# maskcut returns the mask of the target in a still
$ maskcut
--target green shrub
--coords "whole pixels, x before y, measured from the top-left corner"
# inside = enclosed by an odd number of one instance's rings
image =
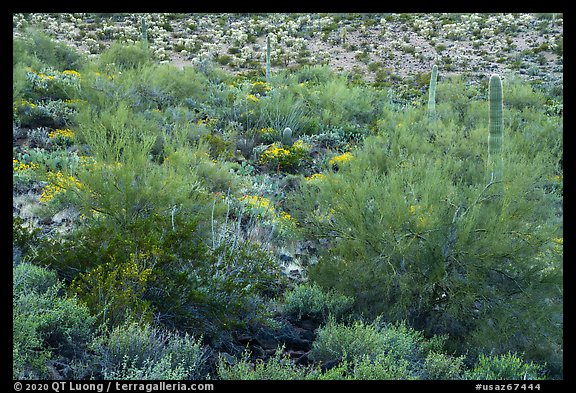
[[[283,307],[284,312],[293,317],[299,319],[304,319],[309,318],[321,322],[326,322],[330,316],[337,320],[342,320],[351,311],[353,299],[349,297],[337,294],[334,291],[324,292],[318,285],[314,284],[300,284],[284,294]]]
[[[543,379],[543,368],[532,362],[525,362],[521,357],[514,353],[510,353],[503,355],[486,356],[482,354],[479,357],[477,363],[473,368],[465,373],[467,379],[484,380],[526,380]]]
[[[181,335],[147,325],[143,325],[133,322],[128,322],[114,328],[109,335],[98,338],[93,344],[102,372],[104,379],[157,380],[172,380],[199,379],[205,377],[206,367],[206,352],[200,340],[195,339],[187,334]]]
[[[317,338],[313,345],[311,355],[313,359],[318,361],[341,360],[353,361],[357,359],[361,359],[365,356],[375,356],[379,354],[385,354],[399,361],[415,362],[420,355],[420,344],[424,339],[421,333],[413,330],[402,323],[393,325],[382,324],[378,317],[373,323],[365,323],[361,321],[355,321],[349,325],[337,323],[332,319],[325,325],[317,330]]]
[[[71,378],[74,373],[74,363],[83,361],[86,356],[86,346],[93,333],[94,318],[90,315],[88,309],[74,298],[68,298],[63,296],[64,283],[58,281],[54,272],[26,263],[22,263],[13,268],[14,285],[13,290],[13,379],[42,379],[48,377],[48,361],[53,360],[67,365],[71,369],[65,377]]]
[[[542,179],[554,176],[559,158],[559,118],[548,119],[557,126],[547,128],[537,145],[524,134],[511,132],[502,153],[508,171],[504,176],[500,203],[494,202],[484,180],[487,128],[473,128],[466,138],[456,120],[441,120],[438,130],[421,123],[425,111],[420,107],[392,114],[377,125],[379,136],[366,138],[364,145],[351,152],[354,157],[336,173],[327,172],[316,182],[302,182],[302,193],[291,201],[295,204],[291,208],[299,222],[307,222],[305,236],[329,244],[321,253],[319,262],[309,268],[309,278],[323,288],[333,288],[339,293],[355,298],[355,310],[374,315],[383,314],[392,321],[405,319],[413,326],[429,335],[450,333],[452,349],[468,347],[472,339],[480,352],[495,349],[529,352],[530,359],[555,359],[554,364],[559,367],[556,350],[561,343],[562,292],[561,287],[562,267],[560,255],[552,252],[552,239],[559,236],[558,208],[561,194],[547,191]],[[443,88],[444,83],[438,86],[437,97],[441,97]],[[434,131],[435,138],[428,138],[430,130]],[[537,348],[530,343],[541,343]]]
[[[238,360],[232,365],[226,362],[225,358],[220,357],[218,361],[217,368],[218,378],[225,380],[296,380],[309,379],[305,369],[294,365],[289,356],[282,354],[282,348],[278,348],[273,357],[272,357],[265,362],[260,359],[256,361],[254,365],[251,364],[250,353],[246,351],[243,353],[242,358]]]
[[[18,61],[28,66],[35,66],[40,64],[47,67],[53,67],[59,71],[70,70],[79,70],[85,61],[84,57],[71,47],[63,43],[56,41],[46,34],[36,29],[30,28],[25,31],[24,38],[17,38],[13,39],[14,44],[13,51],[14,56],[13,61],[15,65]]]
[[[424,364],[426,379],[437,380],[448,380],[461,379],[464,368],[464,356],[458,357],[454,357],[443,353],[433,352],[429,352],[425,359]]]
[[[111,46],[101,53],[99,58],[100,62],[100,68],[103,69],[110,67],[117,70],[124,71],[134,69],[136,69],[145,65],[151,61],[151,56],[149,51],[140,44],[126,44],[115,42]]]

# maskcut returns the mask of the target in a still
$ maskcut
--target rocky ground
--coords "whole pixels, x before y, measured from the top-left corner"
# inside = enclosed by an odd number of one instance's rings
[[[355,74],[368,82],[403,79],[430,71],[432,64],[438,64],[441,76],[460,74],[476,76],[497,72],[501,74],[515,73],[547,83],[563,83],[563,19],[561,14],[309,14],[85,14],[15,14],[13,18],[13,32],[15,36],[23,33],[26,27],[36,27],[92,56],[100,53],[114,41],[135,42],[142,40],[142,19],[149,43],[157,59],[181,67],[211,60],[236,73],[262,72],[265,63],[266,35],[271,36],[272,70],[306,64],[326,64],[334,69]]]

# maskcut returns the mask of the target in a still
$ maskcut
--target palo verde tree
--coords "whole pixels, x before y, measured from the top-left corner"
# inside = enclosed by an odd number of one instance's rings
[[[333,289],[355,299],[356,309],[370,315],[382,314],[390,321],[406,320],[428,334],[449,334],[454,348],[473,348],[487,352],[520,351],[535,360],[546,360],[561,368],[561,361],[556,354],[561,345],[562,285],[562,268],[561,253],[554,241],[560,230],[555,216],[560,195],[547,190],[542,180],[552,172],[553,149],[531,151],[531,159],[524,152],[514,150],[514,141],[525,137],[518,134],[510,137],[506,174],[503,178],[504,191],[497,200],[486,183],[483,162],[468,159],[485,156],[485,134],[474,133],[464,140],[457,124],[446,123],[441,138],[423,143],[416,131],[399,132],[383,127],[377,136],[367,138],[363,146],[352,152],[353,159],[336,173],[325,173],[325,177],[304,183],[301,195],[293,201],[303,213],[300,217],[310,238],[327,243],[318,263],[310,268],[310,279],[326,289]],[[409,118],[422,108],[413,108],[400,115]]]

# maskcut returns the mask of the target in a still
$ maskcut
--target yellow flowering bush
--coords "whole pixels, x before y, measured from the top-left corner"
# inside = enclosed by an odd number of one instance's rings
[[[22,172],[32,170],[39,168],[39,165],[35,163],[28,163],[30,164],[17,160],[19,159],[13,159],[13,172]]]
[[[334,157],[333,157],[328,161],[329,165],[336,166],[338,166],[346,163],[350,161],[353,157],[351,153],[350,152],[346,152],[342,154]]]
[[[239,199],[246,207],[250,209],[253,214],[262,219],[270,215],[273,216],[276,214],[275,209],[271,201],[267,198],[260,196],[244,195]]]
[[[76,89],[80,89],[80,73],[73,70],[67,70],[60,72],[51,67],[47,67],[38,72],[35,71],[31,68],[27,68],[26,77],[33,89],[44,94],[48,94],[51,99],[68,99],[68,92],[70,88]]]
[[[325,175],[321,173],[316,173],[310,176],[306,177],[305,176],[305,181],[310,182],[312,182],[324,179],[325,177]]]
[[[280,143],[276,142],[269,146],[261,155],[259,160],[260,164],[269,166],[274,168],[286,170],[292,170],[302,164],[307,156],[310,149],[310,147],[300,140],[297,140],[292,146],[286,147],[282,147]]]
[[[247,97],[246,97],[249,102],[258,102],[259,100],[259,99],[256,95],[252,94],[248,94]]]
[[[39,198],[40,202],[47,203],[54,199],[57,195],[73,187],[80,188],[82,187],[82,184],[74,177],[70,175],[66,176],[62,172],[58,171],[59,172],[49,172],[47,173],[49,183],[45,186]]]
[[[125,261],[112,261],[98,265],[88,272],[79,274],[73,281],[70,288],[95,314],[99,314],[103,320],[119,322],[131,316],[144,320],[150,320],[152,316],[152,310],[149,302],[142,298],[154,277],[153,269],[147,266],[150,258],[144,253],[139,254],[131,253],[129,259]]]
[[[73,137],[74,139],[74,131],[73,131],[69,129],[56,129],[53,131],[49,132],[48,136],[50,137],[48,138],[59,138],[59,137],[72,139]]]
[[[261,81],[257,81],[253,83],[252,82],[251,90],[251,94],[255,95],[258,94],[264,94],[271,90],[271,88],[268,84],[268,83]]]
[[[74,131],[67,129],[56,129],[48,133],[48,137],[56,143],[56,144],[64,146],[70,146],[73,142],[75,135]]]
[[[274,225],[276,225],[280,233],[286,233],[295,229],[296,227],[296,220],[288,213],[284,211],[277,211],[271,200],[261,196],[244,195],[239,199],[250,211],[253,214],[258,218],[263,220],[267,220]]]
[[[18,189],[22,186],[22,189],[26,189],[34,182],[36,177],[35,170],[39,168],[38,164],[32,162],[28,163],[21,161],[13,157],[13,185],[14,189]]]

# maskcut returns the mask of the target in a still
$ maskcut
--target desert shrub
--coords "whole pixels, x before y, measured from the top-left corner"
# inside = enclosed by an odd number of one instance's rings
[[[523,109],[527,107],[542,108],[544,105],[546,100],[544,94],[534,89],[527,83],[522,81],[520,78],[511,76],[512,77],[506,79],[503,87],[507,93],[503,96],[504,104],[505,106],[511,109]]]
[[[283,305],[284,312],[293,317],[299,319],[304,319],[309,318],[319,322],[326,322],[330,316],[337,320],[342,320],[351,309],[353,300],[352,298],[338,294],[332,291],[326,292],[322,290],[319,286],[314,283],[310,285],[306,284],[300,284],[284,294]]]
[[[42,65],[49,67],[53,67],[60,71],[68,70],[79,70],[85,61],[85,59],[81,54],[71,47],[63,43],[56,41],[46,34],[36,29],[28,28],[22,38],[13,38],[14,45],[13,50],[14,57],[13,60],[14,64],[19,62],[28,66]]]
[[[275,89],[270,92],[264,97],[260,99],[260,124],[264,127],[271,127],[276,130],[283,130],[287,127],[295,131],[299,129],[302,117],[306,112],[306,108],[301,98],[287,89]]]
[[[275,355],[265,362],[260,359],[253,365],[250,359],[250,354],[247,350],[243,353],[242,358],[237,361],[232,365],[226,362],[224,358],[220,356],[217,367],[218,378],[225,380],[294,380],[307,379],[308,375],[304,368],[296,366],[287,355],[282,355],[282,351],[280,347],[276,352]]]
[[[528,380],[543,379],[544,371],[542,367],[532,362],[525,362],[522,358],[515,353],[507,353],[507,354],[487,356],[481,354],[478,358],[477,362],[473,368],[465,373],[466,379],[485,380]]]
[[[110,68],[122,71],[136,69],[145,65],[151,61],[151,56],[149,51],[138,44],[126,44],[115,42],[108,48],[102,52],[99,58],[101,69],[105,69]]]
[[[113,74],[114,91],[122,100],[132,103],[137,111],[152,110],[164,110],[171,107],[185,106],[189,104],[197,104],[202,101],[207,93],[207,81],[204,75],[192,68],[187,67],[181,70],[171,65],[163,64],[144,63],[136,67],[122,70],[121,74]]]
[[[194,338],[187,334],[181,335],[146,324],[142,325],[138,323],[129,321],[114,328],[109,334],[98,337],[92,344],[93,349],[96,353],[95,357],[104,379],[159,380],[174,380],[197,379],[205,377],[206,365],[206,351],[200,340]]]
[[[13,277],[14,281],[13,292],[13,378],[18,379],[40,379],[48,377],[48,361],[52,360],[73,367],[74,361],[81,361],[85,355],[87,344],[93,333],[94,318],[90,315],[88,309],[74,298],[68,298],[64,296],[64,284],[57,279],[55,272],[26,263],[21,263],[13,268]],[[73,370],[66,376],[71,378]]]
[[[406,110],[407,121],[403,121],[404,111],[381,123],[378,137],[368,137],[363,146],[352,151],[353,159],[336,173],[325,172],[324,177],[314,182],[303,182],[302,194],[292,201],[299,207],[293,209],[299,222],[303,222],[308,236],[329,243],[317,264],[310,267],[308,276],[322,287],[354,298],[356,310],[376,315],[383,314],[390,322],[405,319],[427,334],[450,334],[453,349],[473,346],[479,350],[525,351],[531,359],[554,359],[555,367],[561,365],[554,353],[561,340],[559,319],[562,314],[561,257],[555,252],[552,240],[559,235],[558,206],[562,195],[547,188],[543,179],[556,176],[558,156],[557,143],[548,138],[544,149],[525,142],[522,134],[508,132],[504,143],[505,173],[502,187],[485,181],[486,131],[475,127],[465,139],[457,124],[443,123],[436,131],[436,139],[430,139],[413,125],[419,124],[417,109]],[[546,134],[552,139],[559,127],[549,127]],[[537,349],[531,342],[541,343]]]
[[[367,356],[374,356],[378,354],[387,354],[391,356],[397,361],[404,361],[415,362],[420,355],[420,343],[425,340],[422,334],[408,327],[405,323],[392,324],[382,324],[378,318],[371,323],[366,323],[358,319],[351,324],[337,323],[332,319],[317,331],[317,338],[313,345],[311,355],[316,361],[343,360],[351,361]]]
[[[306,144],[300,139],[290,146],[283,146],[276,142],[269,146],[260,154],[259,163],[273,169],[291,172],[303,167],[308,162],[308,154],[310,150],[310,146]]]
[[[168,326],[213,335],[262,317],[264,309],[262,297],[271,290],[278,273],[271,258],[255,244],[245,243],[232,250],[213,249],[208,246],[213,220],[219,220],[226,207],[210,193],[216,187],[220,194],[233,185],[228,180],[219,186],[211,181],[221,175],[219,171],[209,171],[207,167],[216,167],[204,150],[198,149],[187,140],[185,128],[174,128],[170,134],[164,133],[163,162],[151,160],[151,151],[158,133],[153,122],[123,104],[115,108],[82,108],[78,118],[81,125],[78,140],[86,145],[92,155],[83,164],[69,170],[78,181],[70,187],[75,196],[74,205],[82,214],[82,225],[58,241],[43,248],[36,258],[39,263],[50,263],[59,270],[60,274],[72,283],[69,291],[78,295],[103,322],[113,326],[128,317],[150,321],[153,315]]]
[[[429,352],[425,359],[424,364],[426,379],[435,380],[448,380],[461,379],[464,368],[464,356],[456,357],[442,353],[434,352]]]

